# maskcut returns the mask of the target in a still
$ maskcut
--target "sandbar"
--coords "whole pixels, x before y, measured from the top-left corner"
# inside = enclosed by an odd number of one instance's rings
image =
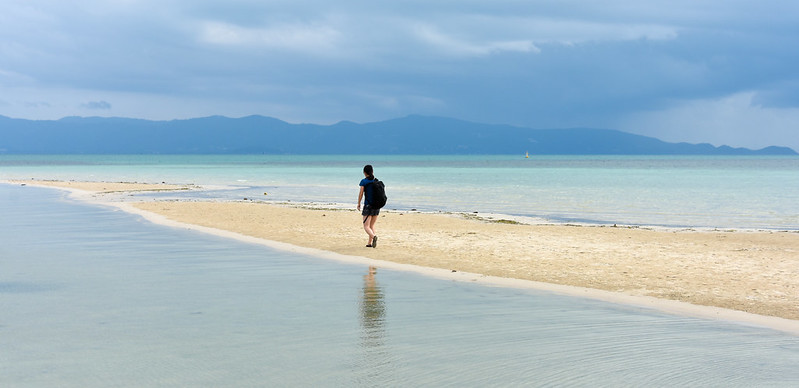
[[[150,213],[174,222],[322,251],[350,257],[361,257],[387,263],[437,269],[441,273],[466,274],[495,279],[550,284],[557,290],[597,290],[602,295],[619,295],[621,301],[645,301],[651,298],[780,318],[784,330],[799,333],[799,236],[796,231],[734,231],[658,230],[628,227],[557,225],[530,225],[486,219],[466,214],[435,214],[401,211],[382,211],[377,224],[379,248],[365,248],[366,239],[359,212],[308,205],[263,202],[191,200],[127,202],[118,206],[146,214]],[[56,182],[25,182],[75,190],[112,192],[143,189],[139,184]],[[155,189],[187,189],[182,185],[156,186],[143,185]],[[706,310],[714,312],[700,315],[719,316],[719,310]],[[759,319],[732,318],[753,322]]]
[[[117,182],[98,182],[76,181],[30,180],[32,181],[18,180],[13,180],[8,183],[17,184],[29,184],[37,186],[42,186],[71,189],[87,192],[104,194],[121,192],[154,191],[187,190],[193,186],[189,185],[177,185],[162,183]]]

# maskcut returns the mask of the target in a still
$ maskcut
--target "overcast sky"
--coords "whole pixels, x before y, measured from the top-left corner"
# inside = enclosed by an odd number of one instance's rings
[[[444,116],[480,122],[509,124],[540,128],[586,127],[619,129],[672,141],[705,142],[757,148],[774,144],[799,149],[799,1],[675,0],[538,1],[534,0],[427,0],[423,1],[327,0],[157,0],[4,0],[0,14],[0,115],[32,119],[56,119],[66,116],[112,116],[165,119],[220,115],[232,117],[260,114],[292,122],[331,123],[343,120],[369,122],[416,114]]]

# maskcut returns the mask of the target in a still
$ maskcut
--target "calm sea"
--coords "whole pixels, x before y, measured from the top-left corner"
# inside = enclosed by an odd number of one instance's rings
[[[172,386],[201,387],[384,387],[588,386],[595,387],[642,386],[795,387],[799,382],[799,337],[755,327],[669,315],[643,309],[534,291],[492,287],[428,278],[415,274],[344,264],[150,223],[116,209],[75,202],[60,191],[0,184],[0,387],[139,387]],[[125,163],[120,169],[135,170]],[[108,167],[109,174],[122,170]]]
[[[533,221],[615,224],[678,227],[799,230],[799,157],[633,156],[536,156],[526,159],[522,156],[321,156],[245,155],[230,156],[206,155],[172,156],[133,155],[113,156],[68,156],[50,155],[22,156],[0,155],[0,179],[53,179],[193,183],[206,186],[213,190],[158,196],[183,198],[190,197],[332,203],[354,206],[363,164],[374,164],[377,178],[386,182],[390,208],[406,210],[479,212],[528,217]]]

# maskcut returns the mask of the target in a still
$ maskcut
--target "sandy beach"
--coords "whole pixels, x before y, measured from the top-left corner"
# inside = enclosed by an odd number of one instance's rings
[[[175,221],[234,232],[243,235],[348,255],[433,268],[602,290],[633,296],[643,296],[735,310],[799,321],[799,232],[758,231],[730,231],[650,230],[637,228],[555,225],[525,225],[491,220],[468,214],[425,214],[414,212],[383,211],[377,224],[379,248],[366,248],[360,215],[354,210],[339,210],[300,205],[257,202],[159,201],[131,203],[138,209],[158,214]],[[189,189],[179,185],[150,185],[120,183],[53,182],[23,182],[27,184],[52,186],[95,193],[153,189],[162,190]]]
[[[13,181],[10,183],[19,184],[31,184],[37,186],[55,187],[58,188],[79,190],[91,193],[106,194],[120,192],[153,191],[180,190],[187,190],[192,186],[186,185],[175,185],[163,183],[142,183],[120,182],[89,182],[67,181],[46,181],[39,180],[35,181]]]

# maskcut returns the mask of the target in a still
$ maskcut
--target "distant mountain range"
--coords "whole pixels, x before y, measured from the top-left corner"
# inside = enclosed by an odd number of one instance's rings
[[[124,118],[74,117],[43,121],[16,119],[0,116],[0,153],[13,154],[292,154],[519,154],[528,151],[532,154],[542,154],[697,155],[798,155],[791,148],[772,146],[757,150],[705,144],[669,143],[653,138],[614,130],[581,128],[559,129],[534,129],[504,125],[489,125],[446,118],[415,115],[397,119],[361,124],[346,121],[331,125],[292,124],[273,118],[261,116],[234,118],[215,116],[183,120],[157,121]]]

